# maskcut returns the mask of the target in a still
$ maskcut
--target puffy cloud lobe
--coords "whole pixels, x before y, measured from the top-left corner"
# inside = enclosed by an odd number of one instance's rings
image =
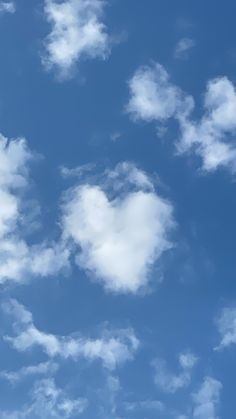
[[[159,63],[149,67],[140,67],[129,82],[130,92],[130,99],[126,110],[136,119],[147,121],[167,122],[169,118],[175,118],[178,122],[181,134],[179,139],[175,144],[179,153],[186,153],[195,152],[202,160],[202,167],[204,171],[213,171],[222,166],[228,168],[230,171],[235,172],[236,147],[231,137],[236,134],[236,121],[235,117],[236,105],[236,93],[235,88],[231,81],[226,77],[220,77],[209,81],[204,99],[204,112],[202,117],[198,121],[194,121],[191,116],[194,106],[194,100],[191,96],[187,96],[182,90],[172,83],[167,72]]]
[[[3,304],[4,311],[13,317],[14,321],[13,325],[15,332],[15,337],[5,336],[4,339],[12,345],[17,351],[26,351],[38,346],[51,358],[57,357],[64,359],[70,358],[75,360],[79,358],[83,358],[90,361],[100,360],[105,367],[112,370],[129,360],[132,360],[135,353],[139,346],[139,342],[132,329],[125,329],[113,331],[104,330],[101,338],[93,339],[80,337],[62,336],[58,336],[40,331],[34,324],[31,313],[15,300],[11,300]]]
[[[191,380],[191,372],[197,361],[197,357],[190,352],[186,352],[179,355],[179,364],[181,370],[179,374],[174,374],[170,372],[166,364],[166,362],[160,359],[156,359],[153,364],[155,371],[155,382],[158,387],[165,392],[170,393],[174,393],[180,389],[186,387],[190,384]]]
[[[130,99],[126,109],[135,120],[141,119],[147,121],[155,121],[153,120],[164,121],[174,116],[182,105],[183,99],[181,90],[170,82],[169,75],[162,65],[158,64],[151,66],[144,66],[137,70],[137,71],[129,82],[130,95]]]
[[[217,350],[226,348],[233,344],[236,344],[236,308],[232,307],[228,307],[230,308],[224,308],[221,313],[220,317],[217,320],[217,324],[221,339],[219,346],[216,348]]]
[[[1,419],[29,419],[33,418],[38,419],[67,419],[80,416],[86,409],[88,405],[88,401],[82,398],[76,399],[71,399],[64,394],[64,391],[57,387],[53,379],[52,378],[41,380],[36,382],[31,393],[31,401],[20,410],[13,412],[1,412]]]
[[[46,53],[42,60],[46,67],[50,69],[54,67],[58,70],[59,74],[62,78],[69,77],[75,64],[83,58],[105,58],[109,51],[109,40],[104,23],[101,20],[103,12],[104,4],[103,0],[68,0],[61,2],[50,0],[45,0],[45,15],[52,28],[50,33],[45,40]]]
[[[24,238],[24,222],[27,217],[23,207],[23,202],[25,202],[25,194],[30,184],[28,169],[30,161],[34,158],[27,145],[26,140],[21,138],[14,140],[9,140],[0,134],[0,283],[11,280],[17,282],[27,281],[30,276],[46,276],[56,273],[68,265],[69,251],[60,244],[53,243],[49,244],[45,242],[29,246]]]
[[[193,419],[219,419],[217,412],[220,399],[220,395],[222,387],[221,383],[215,379],[211,377],[206,377],[203,382],[198,392],[193,395],[193,399],[195,406],[193,410]]]
[[[110,291],[124,293],[135,293],[147,285],[150,271],[152,267],[165,250],[172,247],[168,237],[174,225],[171,204],[156,194],[150,180],[144,172],[138,170],[135,166],[126,164],[118,167],[114,170],[105,173],[109,183],[108,192],[106,192],[106,185],[83,184],[75,187],[65,197],[63,208],[62,228],[65,240],[72,239],[78,249],[77,261],[79,265],[91,272],[94,277],[104,284],[105,288]]]

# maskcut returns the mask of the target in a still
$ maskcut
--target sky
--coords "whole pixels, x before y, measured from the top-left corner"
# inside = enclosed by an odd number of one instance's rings
[[[235,419],[236,289],[235,282],[236,214],[236,50],[235,1],[151,0],[144,1],[94,0],[6,0],[0,2],[0,193],[0,419]]]

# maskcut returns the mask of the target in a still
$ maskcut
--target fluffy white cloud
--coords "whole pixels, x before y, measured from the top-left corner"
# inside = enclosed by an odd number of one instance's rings
[[[178,42],[175,49],[175,58],[183,58],[187,57],[188,53],[195,45],[195,43],[193,39],[189,38],[181,38]]]
[[[10,1],[9,2],[1,1],[0,4],[0,14],[3,13],[14,13],[16,9],[15,7],[15,3]]]
[[[203,164],[203,169],[207,171],[212,171],[221,166],[227,167],[233,172],[235,172],[236,166],[236,148],[235,144],[232,140],[232,136],[236,134],[236,122],[235,118],[236,106],[236,92],[232,83],[225,76],[217,79],[211,80],[208,84],[205,96],[204,103],[205,113],[199,122],[193,122],[184,115],[179,114],[178,118],[182,134],[178,147],[179,152],[187,152],[193,149],[202,158]]]
[[[182,90],[172,83],[167,72],[160,64],[148,67],[140,67],[129,82],[130,94],[130,99],[126,110],[136,119],[147,121],[165,122],[170,118],[175,118],[179,125],[181,134],[179,139],[175,144],[179,153],[188,153],[193,152],[202,159],[202,168],[206,171],[213,171],[220,167],[227,167],[230,171],[235,172],[236,168],[236,146],[232,138],[236,132],[236,121],[235,117],[236,107],[236,93],[235,88],[231,81],[226,77],[217,78],[209,81],[204,99],[204,109],[203,116],[195,122],[191,116],[194,106],[194,101],[192,97],[185,94]]]
[[[172,205],[154,192],[154,186],[148,176],[133,165],[127,164],[118,165],[113,171],[105,171],[106,182],[99,184],[82,184],[71,189],[65,196],[63,208],[62,228],[64,233],[64,240],[72,239],[78,249],[77,260],[78,264],[92,273],[94,277],[104,284],[105,288],[114,292],[126,293],[130,292],[134,293],[147,285],[150,271],[155,262],[159,259],[163,252],[171,246],[168,236],[174,225],[172,214]]]
[[[136,120],[140,119],[146,121],[164,121],[175,116],[183,106],[188,109],[192,104],[190,99],[184,96],[182,92],[178,87],[171,83],[168,73],[163,66],[158,63],[152,66],[146,66],[139,68],[132,78],[129,82],[130,95],[130,99],[126,109],[129,114]]]
[[[46,242],[29,246],[24,237],[27,215],[24,207],[26,199],[26,192],[30,184],[30,180],[28,171],[29,163],[34,157],[27,145],[26,140],[21,138],[14,140],[9,140],[0,134],[0,283],[10,280],[18,282],[26,281],[31,276],[45,276],[56,273],[68,264],[69,251],[58,244],[52,243],[51,245]]]
[[[20,410],[12,412],[1,412],[1,419],[33,419],[31,418],[39,419],[68,419],[72,417],[78,417],[84,412],[88,405],[88,401],[82,398],[76,399],[71,399],[64,395],[64,391],[57,387],[53,379],[44,379],[36,382],[31,393],[31,401]]]
[[[48,21],[51,25],[52,29],[45,41],[46,53],[43,58],[43,62],[48,69],[56,67],[61,77],[68,77],[75,64],[83,58],[105,58],[109,51],[109,39],[106,31],[106,27],[101,19],[103,14],[104,4],[104,0],[67,0],[62,2],[51,0],[45,0],[45,14]]]
[[[193,411],[193,419],[219,419],[217,412],[218,407],[220,400],[220,395],[222,387],[222,384],[218,381],[210,377],[206,377],[203,382],[198,392],[193,395],[193,400],[195,404]]]
[[[23,367],[17,371],[1,371],[0,373],[0,377],[5,379],[9,381],[11,384],[15,384],[27,377],[35,375],[49,375],[53,374],[57,371],[58,367],[58,365],[54,362],[49,361],[47,362],[43,362],[36,365],[32,365],[24,367]]]
[[[153,362],[153,364],[155,371],[155,382],[158,387],[165,392],[170,393],[174,393],[180,389],[186,387],[190,384],[191,378],[191,372],[197,361],[197,357],[190,352],[186,352],[179,355],[179,360],[180,370],[179,374],[174,374],[170,372],[167,366],[165,361],[157,359]]]
[[[15,300],[11,300],[3,304],[3,310],[14,318],[13,326],[15,333],[15,337],[5,336],[5,341],[9,342],[17,351],[26,351],[38,346],[51,358],[58,357],[64,359],[72,358],[73,359],[83,358],[89,361],[100,360],[105,367],[112,370],[129,360],[133,359],[134,354],[138,348],[139,342],[132,329],[125,329],[112,331],[104,330],[101,337],[96,339],[91,339],[78,336],[74,337],[68,336],[58,336],[40,331],[34,324],[32,314],[28,311],[20,304]]]
[[[221,340],[219,345],[216,349],[223,349],[233,344],[236,344],[236,308],[232,307],[228,307],[230,308],[224,308],[220,316],[217,320],[217,324],[220,336],[221,336]]]

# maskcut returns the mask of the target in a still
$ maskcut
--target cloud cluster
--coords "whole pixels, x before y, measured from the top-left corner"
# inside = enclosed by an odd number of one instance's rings
[[[29,163],[34,157],[28,148],[26,140],[21,138],[13,140],[9,140],[0,134],[0,239],[0,284],[10,280],[17,282],[24,282],[31,276],[48,276],[56,273],[68,265],[69,252],[66,248],[62,248],[60,244],[53,243],[49,244],[45,242],[29,246],[25,238],[25,226],[27,218],[24,205],[26,199],[25,195],[30,185],[29,170]]]
[[[126,329],[110,331],[104,330],[101,338],[91,339],[78,336],[58,336],[48,333],[43,332],[34,325],[32,314],[15,300],[11,300],[3,304],[4,311],[13,318],[13,325],[15,336],[5,336],[4,340],[10,343],[12,347],[21,352],[29,350],[35,347],[40,347],[50,358],[69,359],[75,360],[82,358],[88,361],[100,360],[105,368],[112,370],[121,365],[127,361],[132,359],[139,346],[139,342],[132,329]]]
[[[62,227],[64,240],[72,239],[77,249],[77,264],[92,273],[93,277],[102,282],[107,290],[124,293],[130,292],[135,293],[147,285],[151,268],[160,257],[164,251],[171,247],[169,235],[174,226],[172,205],[157,194],[151,181],[146,174],[131,164],[118,165],[113,171],[105,171],[106,180],[100,184],[83,183],[71,189],[65,196],[63,207]]]
[[[190,384],[191,380],[191,372],[197,361],[197,357],[190,352],[186,352],[179,355],[180,374],[174,374],[170,372],[166,364],[166,362],[160,359],[156,359],[153,363],[154,368],[155,372],[155,382],[158,387],[163,391],[169,393],[174,393],[180,389],[186,387]]]
[[[209,81],[207,87],[204,97],[204,107],[202,117],[195,121],[192,117],[192,112],[194,109],[194,99],[190,96],[186,95],[179,87],[172,83],[166,70],[159,63],[151,66],[140,67],[129,82],[130,96],[129,102],[127,106],[127,111],[133,118],[147,121],[155,121],[161,123],[165,123],[171,118],[175,118],[179,125],[181,135],[176,145],[179,154],[193,152],[202,159],[202,169],[209,172],[215,170],[220,167],[225,167],[234,173],[236,169],[236,148],[233,138],[236,132],[236,122],[235,118],[236,106],[236,93],[235,88],[231,81],[226,77],[220,77]]]
[[[54,380],[55,379],[44,379],[36,382],[30,395],[31,401],[22,408],[22,410],[9,412],[1,412],[1,419],[31,419],[33,418],[38,419],[68,419],[80,416],[86,409],[88,405],[88,401],[82,398],[72,399],[66,396],[63,390],[57,387]]]
[[[104,0],[68,0],[61,2],[54,0],[45,0],[45,15],[47,20],[51,26],[51,31],[45,41],[45,47],[46,51],[42,61],[47,69],[56,68],[62,78],[69,77],[76,63],[83,58],[105,58],[109,52],[109,39],[107,34],[106,27],[102,20],[104,5]]]

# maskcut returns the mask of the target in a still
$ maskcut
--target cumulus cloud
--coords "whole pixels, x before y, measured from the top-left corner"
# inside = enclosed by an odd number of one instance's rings
[[[59,365],[54,362],[48,361],[47,362],[43,362],[36,365],[32,365],[24,367],[23,367],[17,371],[1,371],[0,373],[0,377],[5,379],[14,385],[15,384],[27,377],[30,377],[36,375],[48,375],[46,376],[53,374],[57,371]]]
[[[236,106],[236,92],[233,83],[226,77],[220,77],[209,81],[204,98],[204,107],[202,117],[195,121],[192,117],[192,112],[194,108],[194,99],[186,94],[170,80],[168,73],[159,63],[152,66],[140,67],[129,82],[130,94],[130,99],[127,107],[127,111],[135,120],[140,119],[146,121],[155,121],[159,123],[167,122],[170,118],[174,118],[179,125],[180,133],[180,138],[175,144],[179,154],[193,152],[202,159],[202,167],[205,172],[213,171],[220,167],[225,167],[234,173],[236,169],[235,161],[236,155],[236,148],[233,138],[236,132],[236,122],[235,118]]]
[[[38,419],[68,419],[73,417],[77,417],[84,413],[88,405],[88,401],[84,398],[72,399],[66,396],[63,390],[57,387],[54,380],[55,379],[51,379],[38,380],[35,384],[30,396],[31,401],[20,410],[12,412],[1,412],[1,419],[31,419],[33,418]]]
[[[15,3],[10,1],[8,2],[0,1],[0,14],[3,13],[14,13],[16,9],[15,4]]]
[[[195,406],[193,410],[193,419],[220,419],[217,413],[218,407],[220,400],[220,395],[222,388],[222,384],[217,380],[210,377],[206,377],[201,385],[200,390],[193,395],[193,399]]]
[[[51,0],[45,0],[45,7],[44,9],[46,18],[51,26],[51,31],[45,41],[45,47],[46,51],[43,60],[44,65],[49,69],[56,68],[62,78],[70,77],[72,68],[82,59],[95,58],[106,58],[109,52],[109,39],[107,33],[105,24],[102,22],[103,12],[105,2],[102,0],[67,0],[62,2]]]
[[[13,140],[9,140],[0,134],[0,283],[11,280],[17,282],[26,281],[31,276],[46,276],[56,273],[68,264],[69,251],[59,244],[53,243],[51,245],[45,242],[29,246],[25,238],[25,224],[28,219],[25,210],[26,193],[30,186],[29,167],[29,163],[33,160],[34,156],[28,148],[26,140],[21,138]]]
[[[217,324],[219,332],[221,339],[219,346],[216,348],[217,350],[226,348],[233,344],[236,344],[236,308],[232,307],[228,307],[223,309],[220,316],[217,320]]]
[[[174,226],[171,204],[156,193],[150,178],[132,164],[125,163],[117,166],[114,170],[105,172],[105,177],[100,184],[95,182],[80,184],[69,191],[64,197],[62,224],[64,240],[72,240],[77,250],[77,263],[92,274],[94,278],[102,282],[107,290],[123,293],[135,293],[147,285],[151,268],[160,257],[164,251],[171,247],[169,234]]]
[[[184,109],[188,109],[192,104],[191,98],[185,97],[182,92],[178,87],[171,83],[169,75],[163,66],[157,63],[157,64],[150,66],[144,66],[138,69],[129,82],[130,95],[130,99],[126,109],[129,114],[136,120],[140,119],[148,122],[153,121],[158,121],[162,122],[174,117],[184,106]]]
[[[3,304],[4,311],[14,319],[13,325],[15,336],[5,336],[4,340],[10,343],[12,347],[21,352],[29,350],[35,347],[39,347],[51,358],[71,359],[76,360],[80,358],[84,358],[88,361],[100,360],[105,367],[112,370],[129,360],[132,360],[134,355],[138,348],[139,342],[132,329],[112,330],[104,330],[101,337],[96,339],[85,338],[80,336],[58,336],[48,333],[43,332],[34,325],[32,314],[15,300],[11,300]]]
[[[174,54],[177,59],[185,58],[187,57],[190,50],[195,46],[195,42],[193,39],[189,38],[181,38],[178,42],[175,49],[175,53]]]
[[[163,391],[169,393],[174,393],[180,389],[186,387],[190,384],[191,380],[191,376],[192,370],[195,365],[197,361],[197,357],[190,352],[186,352],[179,355],[179,360],[180,372],[177,374],[173,374],[169,369],[166,364],[166,362],[160,359],[156,359],[153,364],[155,371],[155,382],[158,387]]]

